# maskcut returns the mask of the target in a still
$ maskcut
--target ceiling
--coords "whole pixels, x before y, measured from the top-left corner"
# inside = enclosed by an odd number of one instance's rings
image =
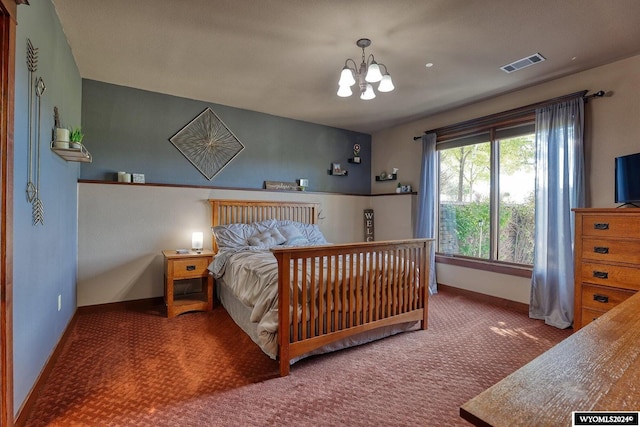
[[[52,0],[83,78],[221,104],[360,132],[369,133],[528,86],[640,54],[640,0],[316,0],[132,0]],[[367,52],[386,65],[396,87],[392,93],[379,93],[376,99],[363,102],[357,95],[343,99],[336,95],[338,77],[347,57],[361,63],[361,51],[354,42],[363,36],[373,41]],[[547,60],[507,75],[499,67],[538,52]]]

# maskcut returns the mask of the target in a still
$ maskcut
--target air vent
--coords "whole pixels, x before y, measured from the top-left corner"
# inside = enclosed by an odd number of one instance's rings
[[[522,69],[540,62],[544,61],[546,59],[539,53],[537,53],[532,55],[518,60],[503,66],[499,68],[507,73],[511,73],[518,70]]]

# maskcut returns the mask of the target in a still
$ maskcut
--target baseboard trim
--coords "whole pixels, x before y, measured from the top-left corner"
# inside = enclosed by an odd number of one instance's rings
[[[16,427],[20,427],[24,426],[40,392],[43,388],[63,348],[75,326],[77,320],[78,310],[76,309],[64,332],[60,338],[55,348],[46,362],[37,379],[26,398],[19,410],[16,416],[14,423]]]
[[[144,309],[163,304],[163,297],[153,297],[144,299],[116,302],[85,306],[78,307],[77,310],[79,314],[95,313],[120,310],[137,309]]]
[[[510,309],[527,314],[529,313],[529,305],[527,304],[510,300],[481,293],[448,285],[438,283],[438,289],[447,293],[456,294],[468,297],[475,300]]]

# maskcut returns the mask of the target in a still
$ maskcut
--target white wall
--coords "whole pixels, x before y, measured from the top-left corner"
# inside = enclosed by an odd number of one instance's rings
[[[242,191],[142,185],[79,183],[78,258],[78,306],[92,305],[163,296],[163,260],[161,251],[166,249],[191,247],[191,231],[204,231],[207,236],[210,228],[211,213],[208,199],[289,200],[319,202],[321,206],[319,226],[328,240],[335,243],[362,241],[364,236],[363,210],[370,207],[370,197],[297,192]],[[205,238],[205,247],[211,248],[211,238]],[[399,199],[407,199],[411,196],[390,196]],[[392,238],[392,233],[384,232],[384,236]]]
[[[410,184],[417,190],[420,170],[421,143],[412,139],[428,130],[531,104],[582,90],[593,92],[604,89],[610,96],[591,100],[586,107],[587,128],[585,138],[589,207],[614,207],[614,156],[640,152],[640,55],[607,65],[538,85],[468,106],[432,116],[373,134],[372,151],[372,174],[377,174],[399,167],[398,180],[404,184]],[[528,303],[529,288],[528,279],[492,273],[488,273],[451,266],[437,265],[438,282],[522,302]],[[388,184],[376,183],[372,175],[372,193],[381,193],[392,191]],[[410,215],[410,211],[404,211],[402,215]]]

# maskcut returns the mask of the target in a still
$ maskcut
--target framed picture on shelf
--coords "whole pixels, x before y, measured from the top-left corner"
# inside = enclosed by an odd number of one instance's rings
[[[342,173],[341,164],[339,163],[332,163],[332,173],[335,175],[341,175]]]

